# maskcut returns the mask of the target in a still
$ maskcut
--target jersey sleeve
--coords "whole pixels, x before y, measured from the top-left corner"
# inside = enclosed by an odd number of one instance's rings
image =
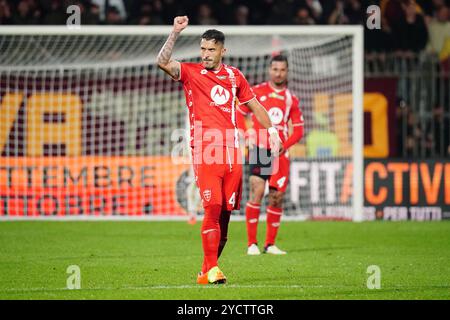
[[[179,81],[183,83],[187,81],[189,76],[190,72],[189,73],[190,64],[185,62],[180,62],[180,75],[179,79],[174,79],[175,81]]]
[[[239,114],[244,115],[242,116],[246,116],[249,112],[250,114],[250,109],[244,104],[238,104],[236,108]]]
[[[288,149],[293,145],[301,140],[304,134],[304,119],[301,111],[299,107],[299,103],[298,99],[294,99],[292,107],[290,111],[290,113],[289,117],[291,120],[293,128],[293,132],[292,134],[283,144],[284,149]]]
[[[292,123],[293,127],[299,126],[303,126],[304,124],[304,120],[302,112],[299,107],[299,100],[295,97],[293,102],[292,107],[290,111],[289,117]]]
[[[255,98],[255,95],[244,75],[238,69],[239,77],[239,82],[237,96],[241,106],[245,104],[254,98]]]

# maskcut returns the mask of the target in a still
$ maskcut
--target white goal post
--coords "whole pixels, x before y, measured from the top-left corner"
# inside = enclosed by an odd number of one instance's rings
[[[171,30],[172,26],[82,26],[77,30],[63,26],[2,26],[0,32],[0,219],[188,219],[190,191],[189,164],[173,160],[173,148],[180,143],[175,133],[185,128],[186,112],[181,84],[170,81],[156,66],[156,56]],[[252,85],[267,80],[268,61],[276,51],[286,54],[289,61],[289,87],[300,99],[300,106],[305,116],[305,137],[291,150],[292,164],[284,219],[324,218],[362,221],[364,216],[363,151],[363,26],[188,26],[180,36],[175,47],[173,57],[185,61],[198,61],[200,35],[207,29],[215,28],[225,33],[227,52],[224,63],[239,67]],[[246,201],[246,175],[242,208]],[[242,217],[242,211],[232,217]]]

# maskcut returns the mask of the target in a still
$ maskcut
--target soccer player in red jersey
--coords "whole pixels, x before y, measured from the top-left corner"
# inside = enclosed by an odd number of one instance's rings
[[[273,126],[265,108],[259,103],[246,79],[238,69],[221,63],[226,50],[224,46],[225,38],[224,34],[217,30],[208,30],[201,36],[200,47],[201,63],[186,63],[171,59],[173,48],[178,37],[188,24],[188,16],[179,16],[174,19],[173,29],[158,55],[158,66],[173,79],[182,83],[189,112],[191,140],[191,147],[195,177],[200,193],[205,212],[201,230],[202,243],[204,255],[202,269],[197,278],[198,284],[224,283],[226,278],[218,266],[218,259],[226,243],[231,210],[239,209],[240,205],[242,178],[242,160],[239,151],[238,131],[236,125],[236,108],[239,101],[251,110],[263,128],[267,129],[270,135],[270,146],[276,153],[281,147],[281,141],[278,132]]]
[[[283,143],[280,155],[271,159],[270,147],[267,143],[266,132],[262,131],[257,117],[253,114],[252,118],[253,126],[252,134],[248,135],[249,147],[250,176],[249,180],[250,190],[250,197],[246,207],[246,219],[248,239],[248,255],[259,255],[260,251],[257,245],[257,228],[260,212],[261,203],[265,191],[266,181],[269,180],[269,193],[268,198],[266,239],[263,252],[274,254],[287,254],[275,245],[275,241],[278,231],[282,214],[283,197],[287,187],[290,162],[288,152],[289,147],[298,142],[303,137],[303,116],[299,106],[299,99],[287,89],[288,67],[288,59],[282,55],[278,55],[271,58],[269,70],[270,81],[252,87],[258,99],[266,109],[271,118],[273,124],[279,131]],[[239,115],[238,120],[239,129],[245,129],[245,121],[244,116],[251,111],[244,106],[238,106]],[[294,132],[288,138],[288,123],[290,119]]]

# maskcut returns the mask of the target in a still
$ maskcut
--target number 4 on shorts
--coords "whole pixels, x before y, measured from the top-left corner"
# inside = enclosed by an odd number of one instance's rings
[[[286,177],[281,177],[283,178],[280,178],[277,182],[279,188],[282,188],[286,180]]]
[[[228,201],[228,203],[234,207],[235,205],[235,192],[233,192],[233,193]]]

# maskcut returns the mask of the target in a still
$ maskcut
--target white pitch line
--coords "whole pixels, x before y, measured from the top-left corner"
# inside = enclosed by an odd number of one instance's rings
[[[91,290],[133,290],[176,289],[204,289],[227,288],[248,288],[252,289],[261,288],[273,288],[290,289],[294,288],[298,289],[313,288],[319,288],[328,287],[328,286],[318,285],[248,285],[228,284],[223,285],[209,285],[205,286],[201,285],[163,285],[136,287],[125,287],[117,288],[113,287],[85,288],[70,290],[66,288],[12,288],[0,289],[0,293],[17,292],[57,291],[73,291],[82,290],[86,291]],[[337,287],[335,286],[329,286],[330,287]]]
[[[72,290],[65,288],[46,288],[42,287],[28,288],[10,288],[0,289],[0,293],[10,293],[14,292],[17,293],[26,292],[53,291],[82,291],[123,290],[143,290],[176,289],[208,289],[231,288],[247,288],[251,289],[264,288],[298,289],[330,288],[334,289],[345,288],[361,289],[361,287],[354,285],[300,285],[296,284],[290,285],[250,285],[228,284],[222,285],[165,285],[145,286],[135,287],[137,286],[123,287],[109,287],[87,288],[76,289]],[[407,285],[397,285],[390,287],[393,289],[403,289],[401,288],[415,289],[419,290],[424,288],[418,286],[416,287]],[[448,289],[449,285],[437,286],[437,289]]]

